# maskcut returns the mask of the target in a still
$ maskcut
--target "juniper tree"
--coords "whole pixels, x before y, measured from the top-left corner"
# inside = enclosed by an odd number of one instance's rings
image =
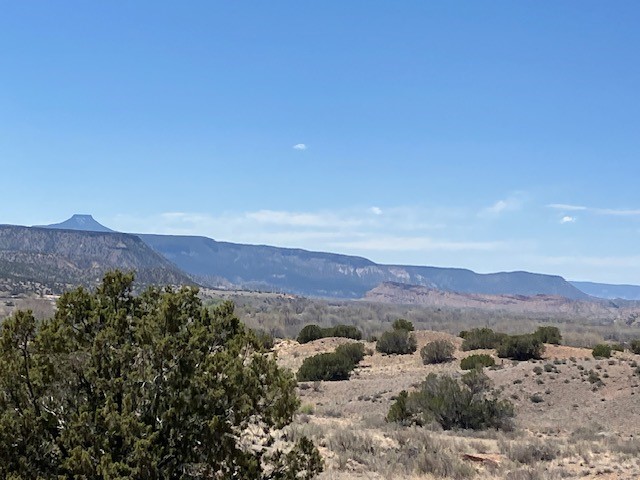
[[[203,307],[194,288],[149,288],[138,296],[132,292],[133,275],[116,272],[107,274],[94,293],[79,287],[60,296],[54,318],[38,323],[30,312],[18,312],[3,322],[0,331],[0,477],[17,479],[54,478],[122,479],[233,478],[244,479],[309,479],[322,468],[319,453],[305,438],[287,453],[272,448],[274,430],[289,424],[299,404],[293,376],[262,351],[258,339],[234,316],[232,303],[224,303],[210,311]]]

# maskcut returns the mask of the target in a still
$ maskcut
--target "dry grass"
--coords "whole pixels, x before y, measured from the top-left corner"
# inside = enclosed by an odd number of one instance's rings
[[[563,346],[548,346],[544,360],[536,362],[515,362],[499,359],[496,368],[485,370],[499,391],[515,404],[517,429],[513,432],[443,432],[436,425],[429,428],[401,427],[386,423],[384,417],[399,390],[415,388],[430,371],[460,376],[459,359],[477,352],[460,352],[460,339],[443,332],[417,331],[418,351],[411,355],[389,356],[376,353],[366,356],[349,381],[301,384],[299,390],[306,411],[289,429],[287,434],[291,439],[301,435],[311,436],[319,447],[327,465],[320,479],[467,479],[626,479],[640,478],[640,440],[633,437],[640,426],[640,387],[633,363],[640,358],[629,353],[616,353],[611,360],[593,360],[588,349]],[[282,341],[276,347],[280,363],[294,369],[307,356],[334,349],[344,339],[323,339],[303,345],[293,341]],[[419,353],[420,346],[436,339],[451,340],[456,346],[455,361],[436,365],[423,365]],[[594,391],[588,372],[596,372],[605,384]],[[528,399],[535,393],[544,400],[536,405]],[[373,349],[374,343],[366,342],[366,348]],[[540,375],[534,373],[534,367],[539,367]]]

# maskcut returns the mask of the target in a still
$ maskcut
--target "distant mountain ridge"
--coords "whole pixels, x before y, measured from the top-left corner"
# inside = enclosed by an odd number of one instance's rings
[[[180,269],[193,280],[205,286],[220,288],[238,288],[286,292],[309,296],[343,298],[360,298],[370,290],[384,282],[395,282],[426,287],[451,292],[497,295],[543,295],[560,296],[575,300],[588,300],[592,291],[586,291],[558,276],[517,271],[480,274],[466,269],[423,266],[391,265],[377,264],[363,257],[261,245],[241,244],[217,241],[207,237],[146,234],[137,234],[139,238],[156,252]],[[90,215],[75,215],[66,221],[48,226],[44,228],[71,230],[89,230],[108,233],[113,231],[95,221]]]
[[[175,266],[148,246],[138,236],[121,233],[80,231],[63,229],[0,225],[0,277],[17,280],[34,281],[39,282],[58,292],[69,286],[86,285],[94,285],[99,281],[106,271],[115,269],[134,270],[138,284],[193,284],[192,280]]]
[[[345,298],[361,298],[367,291],[384,282],[399,282],[464,293],[537,295],[541,293],[561,296],[573,299],[587,299],[588,295],[566,282],[562,277],[524,272],[506,272],[487,274],[480,274],[464,269],[421,266],[381,265],[361,257],[259,245],[251,245],[220,242],[204,237],[139,234],[140,238],[175,264],[208,286],[220,286],[220,278],[238,287],[282,291],[303,295]]]
[[[592,296],[608,299],[640,300],[640,286],[635,285],[615,284],[606,284],[591,282],[587,282],[571,281],[570,283],[582,291]]]

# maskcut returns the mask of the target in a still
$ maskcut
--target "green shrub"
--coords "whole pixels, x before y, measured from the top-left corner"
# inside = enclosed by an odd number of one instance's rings
[[[505,340],[497,349],[497,355],[502,358],[510,358],[516,360],[523,361],[533,359],[540,359],[545,348],[543,343],[534,334],[527,334],[523,335],[508,336]]]
[[[588,381],[593,384],[601,382],[601,379],[598,373],[593,370],[590,370],[588,373]]]
[[[428,343],[419,351],[424,364],[433,364],[444,363],[452,360],[455,347],[450,341],[444,340],[437,340]]]
[[[301,344],[307,343],[311,341],[319,339],[324,337],[324,333],[322,328],[315,324],[311,324],[305,326],[300,332],[296,340]]]
[[[339,346],[335,349],[335,353],[337,354],[346,356],[353,364],[354,366],[358,364],[363,359],[365,354],[364,350],[364,346],[362,343],[354,342],[349,342],[351,343],[346,343]]]
[[[625,348],[623,344],[619,343],[614,343],[616,344],[611,344],[611,348],[613,351],[624,352]]]
[[[630,347],[631,351],[635,354],[640,354],[640,339],[636,339],[636,340],[631,341]]]
[[[335,337],[348,338],[358,340],[362,339],[362,334],[354,325],[338,325],[326,328],[322,328],[315,324],[311,324],[304,327],[300,332],[297,338],[297,341],[302,344],[318,339],[330,337]]]
[[[460,332],[465,333],[464,340],[462,344],[462,350],[466,351],[480,349],[493,349],[498,347],[507,336],[506,334],[494,332],[491,328],[476,328],[466,332]]]
[[[537,338],[543,343],[554,344],[559,345],[562,339],[559,328],[552,326],[542,326],[537,328],[533,335]]]
[[[268,351],[273,349],[274,345],[274,340],[273,336],[269,333],[263,330],[253,330],[253,333],[259,346],[263,349]]]
[[[407,404],[408,392],[404,390],[399,393],[399,394],[390,408],[386,417],[387,422],[391,422],[400,423],[404,424],[409,423],[410,415],[407,409]]]
[[[399,330],[414,331],[414,326],[412,322],[405,319],[400,318],[400,319],[395,320],[392,325],[393,330]]]
[[[417,348],[417,343],[414,335],[407,330],[399,329],[384,332],[376,344],[376,350],[382,353],[393,354],[409,354],[415,352]]]
[[[480,372],[473,372],[473,380],[468,383],[474,386],[474,390],[463,382],[446,375],[439,376],[434,374],[429,374],[417,391],[409,393],[402,392],[391,407],[386,420],[407,424],[424,425],[435,421],[445,430],[457,428],[478,430],[490,428],[511,429],[514,412],[512,404],[505,400],[500,400],[493,396],[489,396],[487,391],[488,379]]]
[[[491,385],[491,381],[487,375],[480,369],[474,369],[464,374],[461,378],[462,383],[468,387],[474,395],[478,394],[482,394],[490,389]]]
[[[362,334],[355,326],[351,325],[340,325],[336,325],[336,326],[323,329],[323,337],[335,337],[348,338],[356,340],[362,340]]]
[[[478,368],[494,366],[496,361],[490,355],[482,354],[474,354],[476,355],[471,355],[461,360],[460,364],[461,370],[472,370]]]
[[[260,445],[273,443],[273,431],[291,423],[299,404],[292,373],[277,364],[275,356],[262,354],[255,337],[235,315],[233,303],[224,301],[211,309],[204,307],[195,287],[149,287],[136,294],[133,273],[107,272],[101,284],[94,289],[79,288],[65,292],[58,300],[55,316],[38,322],[30,312],[17,311],[0,325],[0,479],[117,479],[238,478],[311,478],[322,470],[322,458],[309,439],[303,436],[292,450],[265,455],[263,451],[246,448],[246,437]]]
[[[592,356],[595,358],[610,358],[612,349],[610,345],[606,344],[598,344],[593,348],[592,352]]]
[[[335,353],[324,353],[306,358],[297,373],[298,381],[333,381],[348,380],[351,372],[354,367],[354,363],[345,355],[339,354]]]

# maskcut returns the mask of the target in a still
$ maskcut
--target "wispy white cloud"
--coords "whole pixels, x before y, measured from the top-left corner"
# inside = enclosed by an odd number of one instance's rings
[[[571,223],[575,223],[576,221],[576,217],[566,215],[562,217],[560,221],[561,224]]]
[[[477,240],[459,210],[438,208],[433,210],[407,207],[381,207],[374,206],[331,211],[318,211],[314,212],[275,210],[262,210],[243,212],[231,212],[214,215],[203,213],[174,211],[141,218],[124,215],[116,217],[111,223],[117,230],[141,233],[158,233],[178,235],[203,235],[219,240],[243,243],[264,244],[357,254],[361,252],[412,252],[427,251],[460,252],[497,251],[505,246],[504,242]],[[442,224],[442,219],[463,220],[459,226]]]
[[[307,150],[307,145],[303,143],[300,143],[293,145],[292,149],[302,151]]]
[[[300,227],[338,227],[357,226],[363,224],[362,220],[355,218],[351,218],[328,212],[313,213],[267,210],[258,210],[260,211],[250,212],[243,214],[246,218],[262,224],[270,224],[283,226]]]
[[[583,211],[588,209],[587,207],[583,206],[574,205],[568,204],[559,204],[553,203],[555,204],[550,204],[546,206],[549,208],[558,210],[569,211]]]
[[[603,215],[618,216],[640,216],[640,209],[615,209],[599,208],[597,209],[592,209],[595,213]]]
[[[442,239],[436,239],[425,237],[379,236],[377,237],[351,241],[344,241],[332,242],[331,246],[337,248],[353,250],[376,251],[451,251],[455,252],[466,251],[493,251],[503,249],[507,246],[505,242],[483,242],[457,241]]]
[[[522,208],[523,200],[523,193],[517,193],[504,199],[500,199],[490,206],[483,209],[479,212],[479,217],[495,217],[507,212],[511,212],[519,210]]]
[[[609,216],[640,216],[640,209],[625,209],[603,208],[590,207],[577,205],[565,204],[550,204],[546,207],[564,212],[577,211],[582,211],[595,214]]]

